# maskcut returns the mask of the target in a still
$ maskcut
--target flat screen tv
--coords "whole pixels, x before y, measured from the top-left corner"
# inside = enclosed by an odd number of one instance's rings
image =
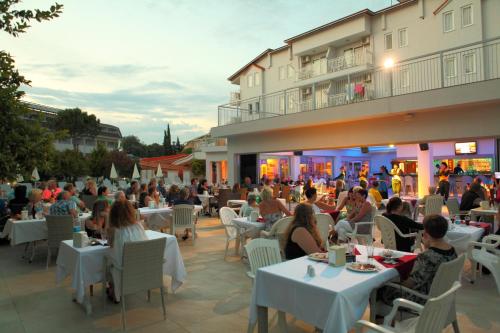
[[[457,155],[470,154],[476,154],[477,152],[477,142],[473,141],[471,142],[465,142],[455,143],[455,154]]]

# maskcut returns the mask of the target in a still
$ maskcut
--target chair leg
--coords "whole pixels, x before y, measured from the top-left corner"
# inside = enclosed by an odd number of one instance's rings
[[[456,320],[455,319],[452,323],[453,328],[454,332],[455,333],[460,333],[459,327],[458,325],[458,321]]]
[[[151,290],[148,289],[147,294],[147,299],[149,303],[151,300]]]
[[[278,323],[279,329],[281,333],[286,333],[287,331],[286,313],[281,311],[278,311]]]
[[[163,311],[163,316],[165,320],[166,318],[166,312],[164,296],[165,292],[164,291],[164,287],[161,287],[160,290],[161,299]]]
[[[48,247],[47,258],[46,269],[48,270],[50,262],[51,256],[51,252],[50,247]]]
[[[194,225],[192,228],[192,238],[193,246],[195,245],[196,235],[196,229]]]
[[[90,296],[93,296],[93,290],[94,292],[93,285],[90,285],[89,288],[89,292]]]
[[[121,306],[122,318],[122,330],[125,331],[126,329],[125,309],[125,299],[124,295],[121,295],[121,300],[122,308]]]
[[[474,261],[473,260],[469,261],[471,262],[472,278],[471,281],[472,285],[474,283],[476,279],[477,269],[477,263]]]
[[[29,260],[29,263],[32,263],[35,256],[36,250],[36,242],[37,241],[33,242],[32,248],[32,252],[31,256]]]

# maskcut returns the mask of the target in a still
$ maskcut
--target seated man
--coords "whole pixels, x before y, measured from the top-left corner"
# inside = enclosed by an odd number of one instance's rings
[[[458,258],[454,248],[446,242],[444,238],[448,229],[448,222],[443,216],[435,214],[424,217],[423,225],[424,227],[423,242],[426,250],[418,255],[412,270],[408,278],[400,283],[404,286],[425,295],[429,293],[435,275],[440,265],[441,264]],[[378,290],[377,295],[377,300],[391,306],[394,300],[399,297],[406,298],[424,305],[426,301],[412,295],[406,295],[397,289],[387,286]]]
[[[76,205],[74,201],[71,201],[71,195],[68,191],[63,191],[60,195],[58,199],[55,203],[51,205],[49,211],[51,216],[52,215],[72,215],[75,219],[78,215],[76,208]]]
[[[84,211],[86,207],[85,208],[85,203],[77,197],[76,193],[76,189],[74,185],[71,183],[67,183],[64,187],[64,191],[65,191],[69,192],[71,196],[70,200],[75,202],[76,205],[79,210]]]
[[[48,183],[47,188],[43,190],[42,195],[42,199],[46,202],[51,202],[51,203],[55,202],[57,197],[58,197],[62,190],[58,187],[56,181],[51,179]]]
[[[258,204],[255,195],[250,194],[247,199],[247,202],[242,205],[240,209],[241,209],[241,216],[244,217],[249,217],[253,211],[257,211],[258,213],[259,209]]]

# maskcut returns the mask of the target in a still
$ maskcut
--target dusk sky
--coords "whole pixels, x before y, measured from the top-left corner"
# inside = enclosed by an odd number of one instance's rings
[[[134,0],[85,0],[58,0],[65,6],[62,16],[52,21],[34,24],[27,34],[15,39],[4,33],[0,35],[0,49],[5,49],[13,55],[22,74],[32,81],[32,87],[27,89],[27,100],[62,108],[79,107],[85,111],[96,114],[102,122],[119,126],[123,135],[135,135],[147,143],[163,141],[163,129],[170,123],[173,135],[184,141],[206,133],[217,124],[217,106],[228,102],[230,92],[238,90],[238,86],[231,86],[227,80],[229,76],[265,49],[282,46],[284,39],[365,8],[377,10],[391,4],[391,0],[317,0],[313,1],[279,0]],[[22,8],[48,8],[54,2],[45,0],[23,1]]]

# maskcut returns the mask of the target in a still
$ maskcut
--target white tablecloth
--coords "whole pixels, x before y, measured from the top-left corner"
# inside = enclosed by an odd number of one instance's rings
[[[90,285],[100,283],[103,279],[103,263],[104,257],[109,250],[109,247],[99,246],[91,246],[83,248],[74,248],[72,240],[62,241],[60,246],[57,261],[56,279],[57,283],[62,282],[67,276],[72,275],[72,281],[71,286],[76,292],[76,300],[80,303],[84,303],[85,291]],[[171,285],[172,291],[178,289],[186,279],[186,272],[176,237],[170,235],[148,230],[145,231],[149,239],[166,238],[165,261],[163,268],[164,274],[172,277]]]
[[[173,211],[173,207],[156,208],[152,208],[144,207],[143,208],[139,208],[140,215],[147,216],[155,214],[167,215],[171,215]],[[202,206],[200,205],[195,205],[194,208],[194,212],[197,213],[202,210]]]
[[[468,243],[471,241],[478,241],[484,233],[484,229],[479,227],[463,225],[453,225],[449,231],[447,232],[446,237],[449,243],[454,246],[457,252],[462,253],[466,252]]]
[[[47,225],[45,219],[32,219],[30,220],[8,220],[0,237],[4,238],[8,237],[12,246],[24,243],[42,240],[47,239]],[[89,213],[82,213],[78,218],[81,224],[92,215]]]
[[[324,263],[318,263],[304,257],[263,268],[257,270],[252,296],[249,321],[253,324],[257,319],[257,306],[271,307],[291,314],[297,318],[324,330],[324,332],[346,333],[362,316],[368,304],[371,290],[398,276],[398,272],[394,269],[388,269],[374,261],[381,269],[378,273],[358,273],[347,270],[345,266],[339,267],[330,266]],[[309,277],[306,273],[308,265],[313,265],[316,273],[315,277]],[[364,246],[357,246],[361,253],[366,253]],[[383,250],[375,248],[375,255]]]
[[[252,222],[246,217],[240,217],[233,219],[233,223],[238,227],[245,230],[254,229],[262,230],[265,229],[265,223],[257,222]]]

